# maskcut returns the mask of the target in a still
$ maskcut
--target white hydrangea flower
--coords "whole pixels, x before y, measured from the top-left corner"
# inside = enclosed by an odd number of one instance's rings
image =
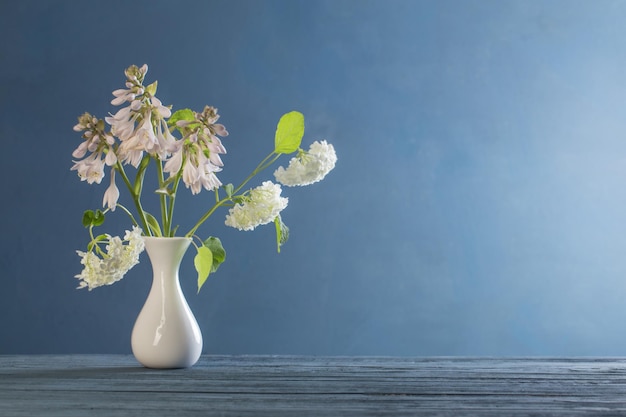
[[[265,181],[262,185],[251,190],[248,198],[245,202],[237,204],[229,210],[225,223],[228,226],[247,231],[252,230],[258,226],[272,222],[288,204],[288,198],[281,197],[281,186],[270,181]]]
[[[324,140],[320,142],[316,141],[310,146],[309,152],[300,151],[297,156],[291,159],[289,165],[286,169],[281,166],[274,173],[275,179],[282,184],[288,186],[303,186],[312,184],[321,181],[335,166],[337,158],[334,147]]]
[[[77,254],[82,258],[81,263],[84,267],[83,271],[75,277],[81,281],[78,288],[87,288],[90,290],[105,285],[110,285],[122,279],[127,272],[139,262],[139,256],[144,249],[144,241],[142,237],[142,230],[134,225],[132,231],[126,231],[124,240],[117,236],[114,237],[107,235],[108,244],[106,246],[106,253],[101,258],[92,251],[87,252],[77,251]]]

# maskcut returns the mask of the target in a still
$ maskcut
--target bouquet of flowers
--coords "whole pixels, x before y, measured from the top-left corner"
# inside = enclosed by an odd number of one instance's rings
[[[76,159],[72,168],[83,182],[101,184],[107,169],[110,173],[110,184],[104,193],[103,209],[87,210],[83,216],[83,224],[89,231],[90,240],[85,251],[77,251],[84,269],[75,277],[80,280],[79,287],[91,289],[119,281],[138,261],[144,245],[142,236],[169,237],[180,236],[191,237],[197,250],[194,261],[198,276],[198,290],[225,259],[226,253],[218,237],[210,237],[203,240],[196,235],[198,228],[222,206],[229,207],[224,224],[242,230],[252,230],[261,225],[275,223],[277,250],[287,240],[289,231],[279,215],[288,203],[288,198],[281,196],[281,186],[304,186],[320,181],[334,168],[337,158],[333,146],[324,140],[313,142],[307,152],[300,147],[304,131],[304,115],[295,111],[284,114],[278,122],[273,151],[259,163],[239,185],[223,184],[215,174],[222,170],[223,164],[221,157],[226,151],[221,139],[229,135],[226,128],[218,122],[219,117],[217,108],[207,106],[199,113],[186,108],[172,112],[172,106],[166,106],[156,97],[157,81],[145,86],[147,64],[140,67],[133,65],[125,70],[126,80],[125,88],[113,91],[112,106],[125,106],[102,120],[86,112],[80,116],[73,130],[82,133],[82,141],[71,155]],[[214,192],[215,201],[186,233],[180,235],[174,221],[174,208],[181,180],[194,196],[204,190]],[[107,214],[119,208],[131,219],[132,227],[123,237],[94,233],[94,228],[102,225]],[[156,166],[158,211],[150,212],[143,205],[144,178],[149,165]],[[287,167],[280,167],[273,172],[277,183],[266,181],[253,189],[244,188],[254,177],[277,161],[282,154],[294,154]],[[118,177],[125,186],[132,201],[132,208],[119,203]]]

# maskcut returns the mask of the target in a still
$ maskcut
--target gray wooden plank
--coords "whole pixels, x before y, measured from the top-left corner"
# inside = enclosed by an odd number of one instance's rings
[[[275,356],[203,356],[194,368],[179,370],[151,370],[140,367],[129,355],[37,355],[33,356],[0,356],[0,416],[134,416],[138,415],[165,416],[201,415],[212,416],[354,415],[519,416],[626,415],[626,360],[622,358],[366,358]]]

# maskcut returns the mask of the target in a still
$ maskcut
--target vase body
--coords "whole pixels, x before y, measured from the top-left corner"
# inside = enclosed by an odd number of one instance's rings
[[[171,238],[155,237],[144,237],[145,247],[153,268],[153,282],[147,299],[135,323],[131,338],[132,351],[136,359],[143,365],[150,368],[183,368],[193,366],[201,355],[203,343],[200,328],[182,292],[179,280],[179,267],[182,259],[191,242],[190,238],[175,237]]]

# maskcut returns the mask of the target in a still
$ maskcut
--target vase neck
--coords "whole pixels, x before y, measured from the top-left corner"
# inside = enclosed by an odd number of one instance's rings
[[[191,243],[191,238],[179,237],[144,237],[145,247],[155,272],[158,270],[170,272],[177,272],[183,257]]]

